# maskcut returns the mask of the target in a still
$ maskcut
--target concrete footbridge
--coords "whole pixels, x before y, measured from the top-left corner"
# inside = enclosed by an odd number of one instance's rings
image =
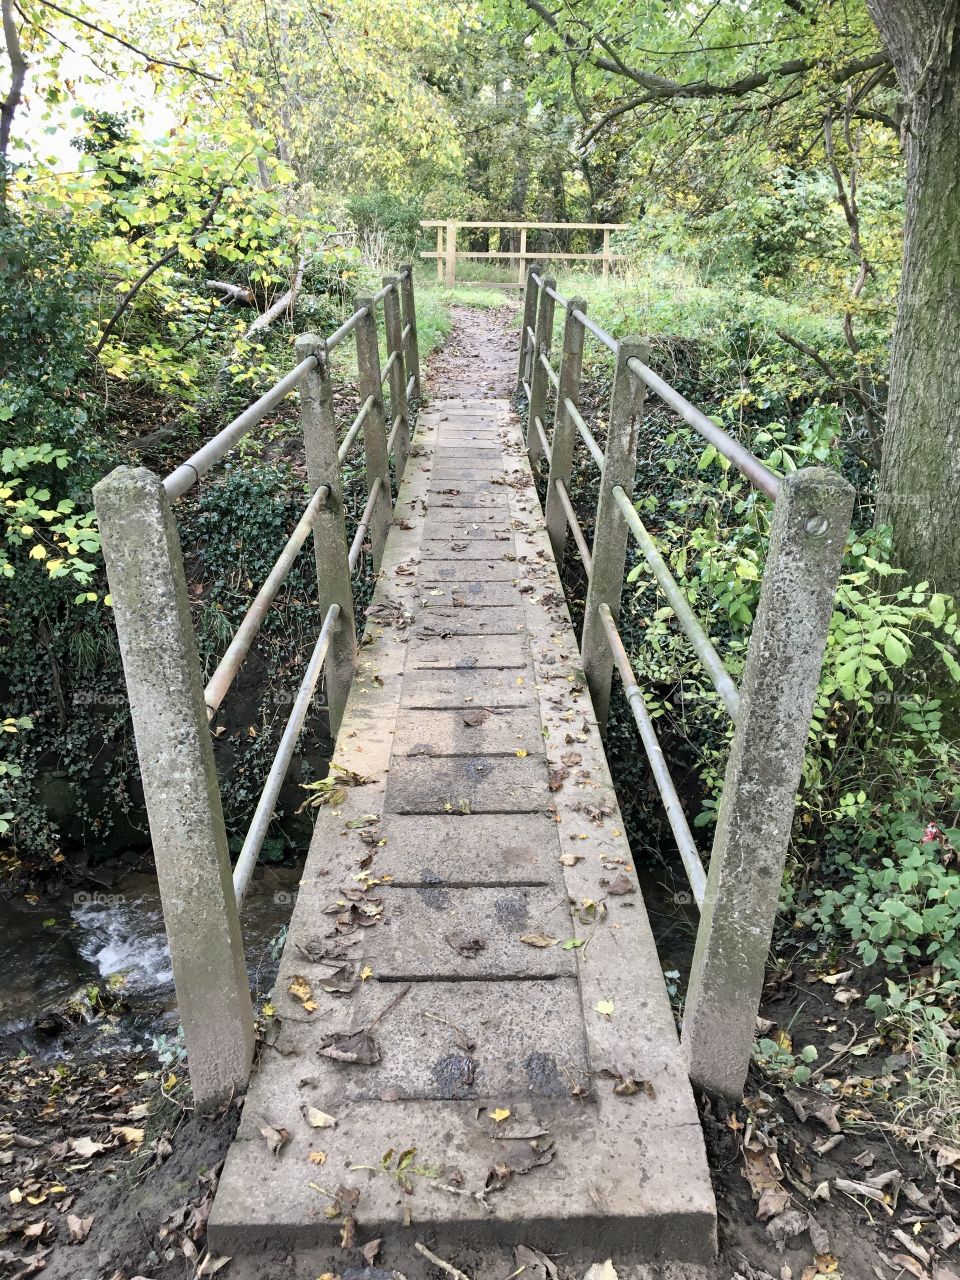
[[[534,268],[527,272],[515,399],[445,365],[421,389],[413,273],[407,266],[356,307],[334,335],[301,337],[293,372],[164,481],[144,469],[118,468],[95,491],[145,790],[194,1096],[205,1109],[246,1088],[241,1126],[227,1159],[209,1222],[209,1247],[219,1255],[346,1248],[371,1237],[426,1239],[446,1257],[469,1241],[564,1249],[595,1239],[649,1261],[709,1262],[716,1248],[716,1212],[697,1106],[699,1093],[738,1098],[745,1078],[802,760],[852,502],[846,482],[822,468],[778,478],[655,374],[642,340],[615,340]],[[634,508],[637,435],[647,397],[656,395],[717,447],[774,506],[769,553],[744,676],[736,686]],[[176,503],[295,386],[299,391],[310,494],[303,516],[210,681],[201,676],[176,525]],[[698,852],[616,624],[629,540],[640,548],[735,727],[716,834],[707,859]],[[317,641],[238,863],[230,866],[209,727],[295,557],[312,535],[318,570]],[[238,911],[320,679],[336,741],[268,1015],[256,1037]],[[621,679],[702,918],[680,1029],[667,991],[602,742],[613,677]],[[578,409],[585,341],[608,346],[615,369],[605,438],[597,439]],[[346,339],[356,341],[360,413],[350,425],[335,421],[330,363]],[[589,544],[568,493],[578,436],[599,468],[599,499]],[[339,473],[353,447],[364,448],[368,501],[349,542]],[[583,634],[575,634],[557,568],[565,553],[581,555],[589,580]],[[368,545],[377,585],[362,628],[355,621],[350,575]]]

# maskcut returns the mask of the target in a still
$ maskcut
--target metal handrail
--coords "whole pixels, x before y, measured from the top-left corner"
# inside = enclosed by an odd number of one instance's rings
[[[325,505],[330,493],[329,485],[321,485],[314,494],[257,595],[249,607],[213,675],[205,687],[204,694],[208,720],[212,720],[230,687],[257,634],[266,614],[315,524],[320,509]]]
[[[382,478],[377,475],[372,486],[348,554],[348,563],[350,571],[354,570],[361,554],[363,542],[368,529],[373,509],[379,497],[382,487]]]
[[[555,389],[559,390],[559,375],[553,368],[545,351],[541,350],[538,357],[550,381]]]
[[[238,906],[242,904],[254,868],[276,806],[277,799],[304,724],[341,609],[339,604],[333,603],[328,610],[304,675],[250,826],[244,841],[233,875],[234,890]]]
[[[713,445],[715,449],[740,470],[752,484],[772,500],[776,500],[779,487],[779,478],[747,449],[717,425],[635,356],[627,361],[628,369],[637,376],[686,422]]]
[[[381,371],[381,386],[386,381],[393,367],[397,362],[400,357],[399,349],[391,352]]]
[[[609,606],[601,603],[598,611],[611,653],[624,687],[624,693],[631,708],[687,875],[696,905],[702,910],[706,887],[706,874],[680,802],[651,718]]]
[[[337,347],[359,324],[368,313],[370,308],[365,304],[359,308],[324,341],[328,353]]]
[[[164,479],[163,486],[169,501],[175,501],[181,497],[250,430],[262,420],[302,379],[316,364],[316,357],[311,355],[298,364],[273,387],[245,410]]]
[[[394,451],[397,434],[403,421],[403,414],[398,414],[394,417],[390,433],[387,438],[387,451],[388,457],[392,455]]]
[[[349,452],[374,404],[374,399],[372,395],[367,397],[359,412],[347,432],[338,450],[338,462],[342,464]]]
[[[630,371],[725,457],[757,488],[772,500],[776,500],[780,479],[754,455],[636,357],[632,357],[626,362]],[[578,308],[572,311],[574,318],[614,353],[619,350],[620,343]],[[569,300],[545,283],[537,273],[530,271],[530,278],[561,306],[567,306]]]
[[[416,384],[416,376],[412,373],[407,381],[406,390],[406,395],[408,399],[411,398]]]
[[[604,454],[595,437],[586,424],[574,402],[568,397],[564,397],[564,403],[565,409],[576,427],[597,466],[602,469],[604,461]]]
[[[526,398],[529,401],[531,398],[531,388],[529,383],[523,379],[522,384]]]
[[[535,416],[534,421],[540,440],[543,453],[549,463],[552,458],[552,448],[549,441],[542,421],[539,416]]]
[[[678,583],[671,573],[650,535],[622,487],[616,486],[610,491],[679,622],[724,704],[732,720],[736,723],[740,705],[740,694],[711,641],[704,631]]]
[[[588,576],[592,570],[592,554],[587,542],[580,522],[569,495],[566,485],[562,479],[556,478],[554,484],[571,532],[581,557],[581,559]]]

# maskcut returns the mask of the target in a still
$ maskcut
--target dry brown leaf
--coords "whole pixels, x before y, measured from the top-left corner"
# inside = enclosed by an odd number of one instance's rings
[[[82,1244],[88,1237],[94,1223],[94,1217],[92,1216],[82,1219],[73,1214],[69,1214],[66,1219],[70,1244]]]

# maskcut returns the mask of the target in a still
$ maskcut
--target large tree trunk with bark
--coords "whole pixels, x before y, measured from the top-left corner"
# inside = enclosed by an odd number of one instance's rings
[[[897,70],[905,102],[904,127],[907,185],[903,272],[892,349],[888,414],[883,443],[878,522],[892,525],[895,558],[914,582],[927,579],[939,589],[960,597],[960,0],[867,0]]]

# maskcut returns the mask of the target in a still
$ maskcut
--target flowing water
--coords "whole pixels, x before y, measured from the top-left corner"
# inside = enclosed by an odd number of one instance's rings
[[[24,898],[0,903],[0,1051],[8,1054],[22,1052],[50,1056],[147,1046],[175,1035],[178,1023],[173,977],[157,882],[154,876],[136,872],[120,878],[108,891],[92,888],[46,896],[35,901]],[[268,992],[276,972],[281,932],[291,916],[301,868],[263,868],[256,871],[240,917],[251,988],[256,995]]]

